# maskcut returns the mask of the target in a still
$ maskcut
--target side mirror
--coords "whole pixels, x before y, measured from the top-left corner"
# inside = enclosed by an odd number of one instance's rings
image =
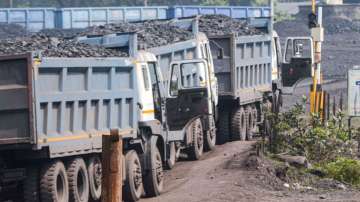
[[[217,59],[224,59],[224,49],[223,48],[219,48],[218,51]]]

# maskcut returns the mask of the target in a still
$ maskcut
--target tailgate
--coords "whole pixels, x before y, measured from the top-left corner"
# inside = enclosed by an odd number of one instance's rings
[[[32,138],[31,129],[32,128],[30,115],[32,110],[30,103],[31,95],[31,55],[8,56],[1,56],[0,59],[0,145],[5,144],[30,143]]]

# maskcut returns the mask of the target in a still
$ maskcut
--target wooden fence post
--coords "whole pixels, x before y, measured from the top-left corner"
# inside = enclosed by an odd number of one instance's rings
[[[122,163],[122,152],[123,148],[122,139],[120,135],[118,129],[114,130],[111,130],[110,135],[111,136],[105,135],[102,136],[102,202],[122,202]]]

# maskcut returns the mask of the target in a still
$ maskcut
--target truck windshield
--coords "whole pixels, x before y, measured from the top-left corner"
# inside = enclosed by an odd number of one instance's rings
[[[185,63],[181,64],[181,78],[182,86],[185,88],[192,88],[205,87],[206,85],[206,77],[205,64],[202,62],[194,62],[190,63]]]

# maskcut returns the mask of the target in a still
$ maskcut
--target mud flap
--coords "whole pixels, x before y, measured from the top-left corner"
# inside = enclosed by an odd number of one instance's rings
[[[154,152],[157,145],[158,136],[150,136],[146,143],[145,144],[145,151],[143,155],[141,155],[142,165],[144,175],[151,171],[151,153]]]

